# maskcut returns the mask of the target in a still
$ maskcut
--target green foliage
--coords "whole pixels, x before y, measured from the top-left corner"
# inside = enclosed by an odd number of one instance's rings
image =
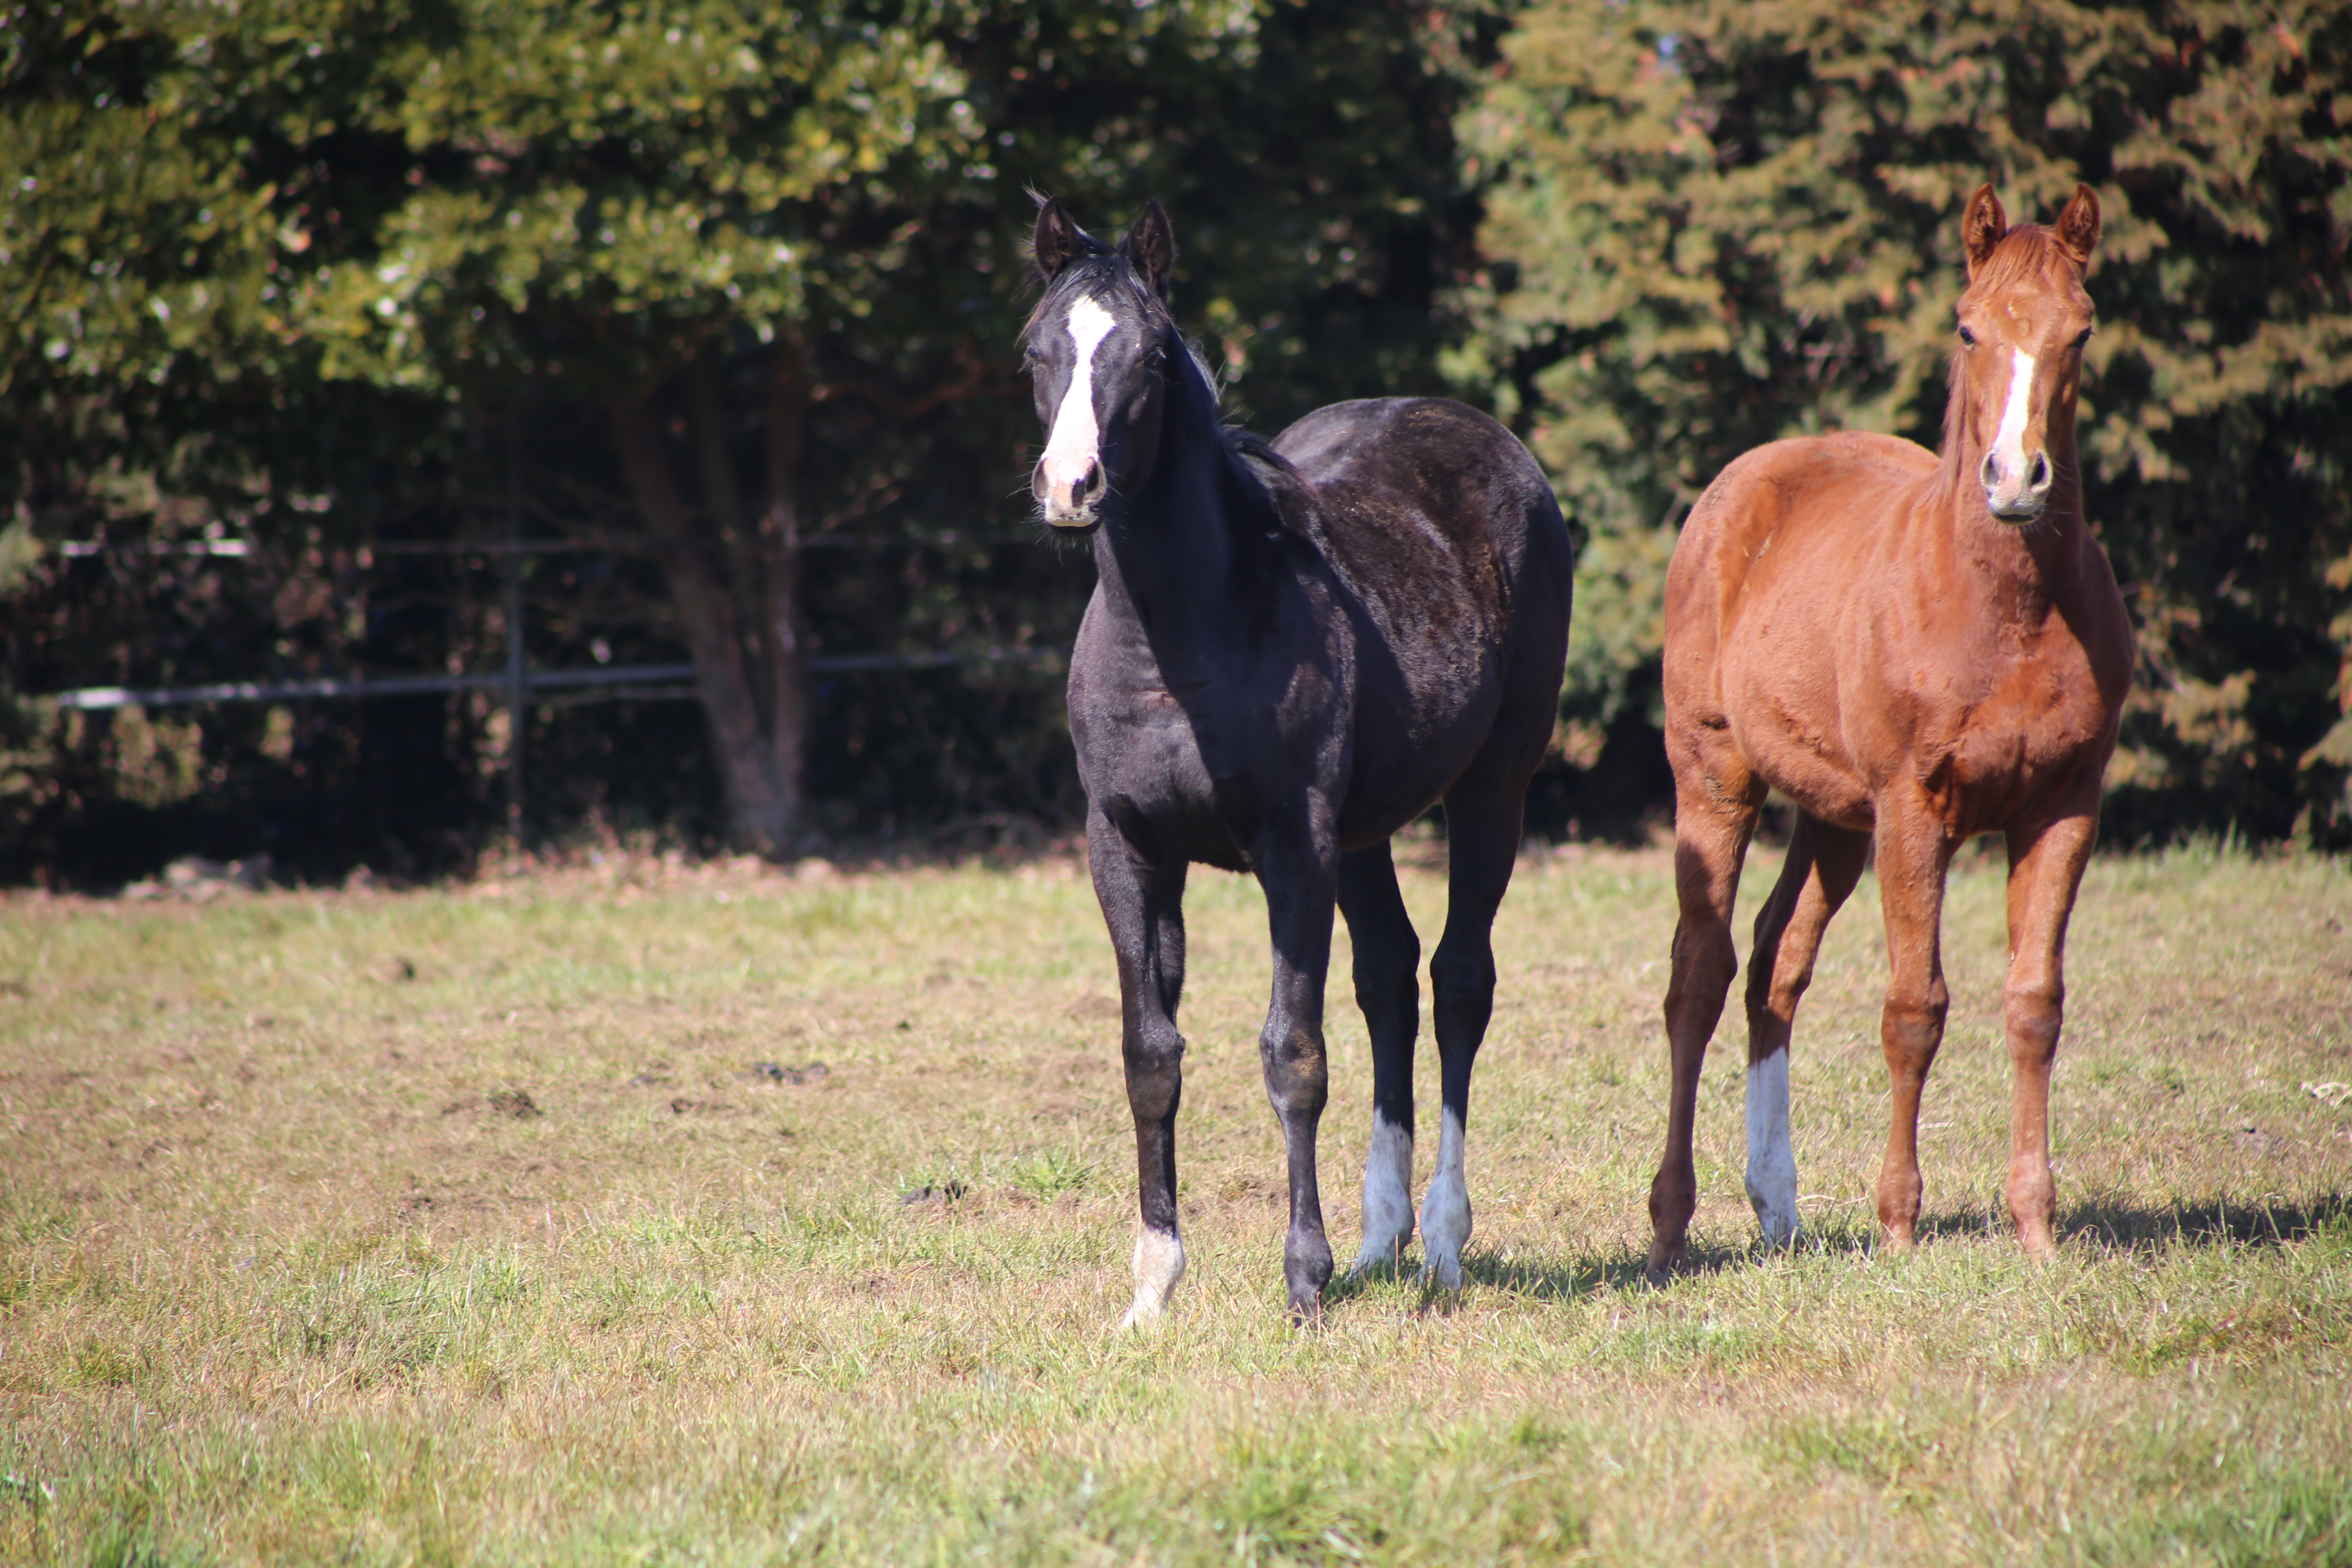
[[[0,558],[26,626],[2,679],[18,693],[105,681],[140,684],[495,664],[502,628],[467,571],[335,556],[336,547],[480,536],[520,491],[531,533],[662,545],[610,571],[536,557],[525,570],[533,663],[732,661],[744,712],[774,751],[804,721],[817,827],[885,833],[908,821],[1067,816],[1073,793],[1054,672],[1006,668],[823,686],[805,721],[786,715],[755,630],[792,621],[803,651],[1065,643],[1087,588],[1084,563],[1003,545],[1025,520],[1017,479],[1036,433],[1012,347],[1026,302],[1027,185],[1055,191],[1105,231],[1157,195],[1178,215],[1180,308],[1262,425],[1367,390],[1433,390],[1448,318],[1432,306],[1462,263],[1472,215],[1452,173],[1459,63],[1493,25],[1338,4],[1202,0],[1139,9],[1119,0],[881,0],[778,9],[724,0],[582,7],[528,0],[269,0],[236,8],[75,0],[0,39],[0,140],[23,178],[0,190],[0,465],[18,502]],[[343,848],[274,847],[327,875],[359,854],[395,865],[490,806],[502,737],[485,701],[463,698],[405,714],[297,709],[294,728],[205,716],[205,801],[238,800],[247,822],[216,826],[219,853],[247,853],[255,820],[308,837],[290,800],[340,792]],[[532,715],[534,817],[667,822],[698,838],[719,779],[677,709]],[[14,794],[32,803],[0,848],[17,870],[68,858],[71,832],[132,801],[105,763],[106,723],[65,736],[50,716],[0,697]],[[37,551],[63,537],[168,542],[226,530],[259,548],[234,567]],[[117,826],[100,876],[152,854]],[[615,458],[624,417],[644,463]]]
[[[2107,224],[2089,285],[2101,320],[2088,359],[2082,438],[2088,505],[2134,604],[2142,657],[2109,813],[2129,833],[2231,820],[2260,835],[2352,830],[2352,16],[2333,5],[2223,4],[1845,6],[1822,0],[1548,0],[1528,9],[1505,47],[1508,65],[1462,122],[1473,173],[1487,188],[1486,280],[1470,298],[1483,333],[1451,363],[1457,375],[1491,378],[1595,542],[1581,578],[1570,710],[1604,717],[1654,666],[1664,531],[1726,461],[1764,440],[1836,427],[1884,429],[1935,444],[1952,307],[1962,283],[1957,218],[1968,190],[1993,178],[2013,217],[2048,220],[2079,179],[2099,191]]]
[[[324,374],[440,391],[488,377],[562,374],[589,391],[664,373],[704,342],[748,328],[765,338],[822,302],[853,310],[886,282],[889,247],[840,246],[829,227],[869,208],[919,212],[937,181],[961,177],[975,127],[937,35],[942,17],[932,5],[753,8],[715,0],[645,9],[477,0],[417,8],[374,58],[345,133],[371,139],[379,165],[350,174],[380,212],[370,231],[296,289],[297,329],[320,346]]]
[[[1039,1202],[1048,1202],[1087,1190],[1096,1184],[1100,1173],[1097,1163],[1066,1146],[1055,1146],[1016,1160],[1011,1172],[1014,1187]]]

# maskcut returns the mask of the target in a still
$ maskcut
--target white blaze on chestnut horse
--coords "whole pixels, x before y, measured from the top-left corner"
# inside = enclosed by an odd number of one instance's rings
[[[1737,967],[1730,923],[1740,868],[1767,792],[1777,787],[1799,810],[1782,875],[1757,918],[1748,981],[1748,1192],[1769,1244],[1788,1245],[1798,1231],[1796,1169],[1789,1134],[1789,1042],[1824,929],[1875,853],[1891,970],[1881,1025],[1894,1109],[1874,1199],[1885,1240],[1910,1246],[1922,1204],[1916,1135],[1922,1089],[1941,1040],[1948,999],[1938,950],[1947,868],[1958,847],[1978,833],[2003,834],[2009,860],[2005,1027],[2015,1078],[2007,1203],[2029,1254],[2055,1245],[2047,1098],[2063,1011],[2062,952],[2132,666],[2130,629],[2112,571],[2084,515],[2074,433],[2078,377],[2094,316],[2082,281],[2100,227],[2095,196],[2080,186],[2053,227],[2009,226],[1989,184],[1971,196],[1961,225],[1969,283],[1960,300],[1942,455],[1887,436],[1855,433],[1777,442],[1743,455],[1707,488],[1683,530],[1668,576],[1664,671],[1667,743],[1676,785],[1677,924],[1665,1014],[1674,1072],[1665,1152],[1651,1194],[1654,1273],[1683,1264],[1696,1194],[1690,1139],[1700,1065]]]

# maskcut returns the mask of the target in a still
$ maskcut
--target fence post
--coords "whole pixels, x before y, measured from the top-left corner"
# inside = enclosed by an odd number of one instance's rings
[[[529,693],[526,668],[520,574],[522,559],[519,485],[519,420],[509,425],[505,603],[507,642],[506,701],[509,731],[505,770],[507,837],[518,850],[522,847],[525,780],[525,752],[529,714]]]

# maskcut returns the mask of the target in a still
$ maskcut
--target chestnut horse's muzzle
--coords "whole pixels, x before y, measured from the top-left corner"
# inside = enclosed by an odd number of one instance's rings
[[[2038,450],[2029,455],[2021,475],[2010,475],[1996,450],[1987,453],[1980,467],[1979,478],[1990,510],[1996,518],[2013,522],[2031,522],[2042,517],[2053,479],[2053,470],[2046,452]]]

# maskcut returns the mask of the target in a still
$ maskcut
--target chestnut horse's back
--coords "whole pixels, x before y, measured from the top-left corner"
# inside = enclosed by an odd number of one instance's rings
[[[1861,771],[1843,742],[1838,651],[1852,643],[1843,628],[1855,604],[1856,581],[1878,574],[1899,533],[1898,516],[1938,458],[1914,443],[1878,434],[1853,432],[1772,442],[1736,459],[1702,494],[1684,525],[1665,584],[1664,687],[1668,746],[1678,768],[1697,767],[1719,798],[1743,800],[1769,784],[1817,804],[1816,813],[1848,826],[1867,826],[1870,817]],[[1738,714],[1761,711],[1790,721],[1768,726],[1739,725]]]

